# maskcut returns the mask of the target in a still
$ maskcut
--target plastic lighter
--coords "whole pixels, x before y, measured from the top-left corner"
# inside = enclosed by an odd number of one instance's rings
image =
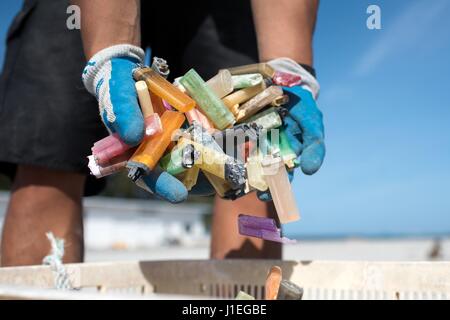
[[[184,115],[181,113],[173,111],[166,111],[161,118],[163,129],[163,131],[152,136],[144,138],[144,140],[129,161],[127,167],[130,169],[129,176],[134,182],[141,176],[154,169],[154,168],[171,142],[172,134],[181,127],[185,119]]]
[[[92,155],[87,157],[89,161],[88,166],[90,170],[92,175],[93,175],[97,178],[100,178],[113,174],[122,170],[126,167],[127,162],[126,160],[113,164],[105,166],[101,166],[97,164],[94,158]]]
[[[152,103],[149,91],[147,86],[144,81],[137,81],[135,85],[139,100],[139,103],[144,117],[145,123],[145,134],[148,136],[155,134],[162,131],[162,124],[160,118],[158,114],[154,112]]]
[[[152,92],[150,90],[149,92],[154,111],[161,117],[162,115],[166,110],[163,103],[163,99],[158,96]]]
[[[278,295],[279,290],[281,281],[282,281],[282,271],[280,267],[276,266],[272,266],[267,276],[265,284],[265,300],[276,300]]]
[[[169,104],[181,112],[185,112],[191,110],[195,105],[195,101],[181,91],[169,82],[163,77],[152,69],[147,67],[142,68],[136,68],[133,72],[133,76],[136,81],[145,81],[147,85],[151,92],[152,92],[162,99],[166,100]]]
[[[248,74],[238,75],[232,76],[232,84],[234,89],[241,89],[254,86],[259,84],[263,81],[263,77],[261,74],[257,73],[252,73],[254,74]]]
[[[206,83],[211,90],[216,94],[218,98],[222,98],[227,95],[231,93],[233,90],[233,82],[231,74],[228,70],[220,70],[218,74],[206,82]]]
[[[188,131],[190,132],[191,136],[194,141],[214,150],[221,154],[225,153],[220,146],[212,136],[206,131],[204,127],[194,122],[194,123]],[[220,197],[224,198],[231,189],[231,185],[224,179],[217,176],[206,171],[202,172]],[[199,167],[194,166],[195,169]]]
[[[108,163],[103,165],[99,165],[96,161],[94,155],[88,156],[89,163],[88,161],[88,166],[91,172],[96,178],[101,178],[113,174],[122,170],[125,168],[128,160],[132,155],[136,149],[130,149],[118,156],[111,159]]]
[[[273,107],[257,114],[247,120],[248,123],[253,123],[265,130],[270,130],[282,126],[282,120],[277,109]]]
[[[246,172],[244,163],[238,161],[222,152],[220,152],[201,144],[183,137],[180,141],[185,139],[190,141],[181,143],[192,144],[196,152],[200,152],[194,164],[204,171],[214,175],[226,181],[234,188],[238,188],[245,184],[245,180]]]
[[[163,59],[158,57],[154,57],[152,63],[151,68],[158,73],[163,77],[167,79],[170,73],[169,67],[166,60]]]
[[[228,69],[232,75],[238,75],[255,73],[259,73],[265,76],[266,77],[271,78],[275,75],[275,71],[269,64],[265,63],[257,63],[259,64],[254,64],[246,65],[230,68],[228,68]]]
[[[182,163],[183,157],[183,147],[177,145],[173,148],[171,152],[167,154],[163,157],[161,159],[159,162],[160,167],[165,171],[174,176],[182,173],[186,171],[186,169],[183,165]]]
[[[226,181],[212,174],[205,171],[203,171],[203,173],[210,183],[218,195],[223,199],[226,195],[231,189],[231,188],[230,184]]]
[[[260,131],[257,125],[252,123],[244,123],[225,130],[216,132],[213,135],[215,140],[218,144],[222,146],[222,150],[227,154],[237,159],[245,162],[246,155],[252,150],[256,149],[257,144]]]
[[[247,172],[247,179],[250,186],[251,187],[260,191],[265,191],[268,189],[268,185],[264,177],[262,168],[261,163],[261,158],[258,154],[254,156],[250,157],[247,158],[246,166]]]
[[[289,96],[287,95],[283,95],[278,97],[271,102],[271,106],[275,107],[279,107],[288,103],[289,101]]]
[[[262,92],[258,94],[254,97],[238,108],[238,112],[236,116],[237,121],[243,121],[255,114],[263,108],[268,105],[279,96],[283,95],[283,91],[281,87],[277,86],[271,86]]]
[[[206,84],[194,69],[190,69],[180,80],[180,83],[197,103],[197,105],[214,124],[214,126],[220,130],[232,126],[235,122],[234,116],[223,103]]]
[[[97,164],[102,165],[108,164],[110,160],[122,154],[131,148],[131,146],[126,144],[120,139],[118,134],[116,133],[106,137],[95,143],[91,150],[95,160]]]
[[[188,121],[191,126],[195,122],[199,123],[202,127],[206,129],[207,131],[212,132],[214,131],[214,126],[211,122],[201,111],[196,108],[193,108],[193,109],[185,113],[186,117]]]
[[[252,216],[240,214],[238,218],[238,230],[241,235],[259,238],[270,241],[278,242],[288,244],[297,242],[294,240],[292,240],[285,237],[281,237],[280,233],[281,231],[276,225],[276,223],[274,219],[262,217]]]
[[[192,187],[196,185],[198,178],[198,177],[200,170],[198,167],[194,166],[186,171],[184,176],[182,180],[182,182],[185,186],[188,191],[191,191]]]
[[[276,71],[273,77],[272,78],[273,82],[277,85],[282,86],[292,87],[301,84],[302,80],[300,76],[290,73],[280,71]]]
[[[193,164],[197,157],[193,149],[192,145],[190,145],[188,140],[184,139],[180,139],[177,145],[172,149],[170,153],[166,154],[159,162],[160,167],[165,171],[172,175],[178,175],[186,171],[187,169],[192,168]]]
[[[285,165],[281,157],[270,155],[266,155],[261,162],[264,176],[269,188],[280,222],[284,224],[287,223],[299,220],[300,216],[288,177]]]
[[[280,129],[271,130],[268,135],[268,141],[270,150],[275,151],[279,150],[280,155],[286,165],[290,168],[294,168],[297,163],[297,155],[292,148],[290,144],[284,128],[278,128]]]
[[[239,291],[235,298],[235,300],[254,300],[256,299],[252,296],[243,291]]]
[[[259,84],[255,86],[246,88],[235,92],[229,95],[222,99],[223,103],[229,108],[231,112],[236,115],[239,104],[243,103],[249,100],[265,89],[271,84],[271,81],[264,81]]]
[[[277,296],[277,300],[302,300],[304,291],[303,289],[294,283],[290,281],[286,280],[282,280],[280,284]]]

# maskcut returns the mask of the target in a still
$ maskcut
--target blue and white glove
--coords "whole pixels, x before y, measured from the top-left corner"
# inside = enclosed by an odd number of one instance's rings
[[[127,44],[122,44],[105,48],[93,56],[88,62],[83,72],[82,79],[87,90],[96,97],[99,103],[100,116],[110,133],[117,133],[124,142],[132,146],[138,145],[144,137],[144,119],[139,106],[135,84],[132,74],[137,65],[143,63],[145,52],[139,47]],[[151,174],[142,179],[149,190],[161,198],[173,203],[183,202],[187,197],[187,190],[181,182],[166,172],[156,169]]]
[[[300,85],[292,87],[283,87],[284,92],[289,95],[289,103],[285,107],[289,110],[289,114],[284,119],[284,127],[290,145],[297,155],[301,156],[299,164],[304,174],[311,175],[317,172],[320,168],[323,162],[325,155],[323,115],[316,105],[316,99],[319,93],[320,87],[316,79],[308,71],[293,60],[288,58],[279,58],[268,62],[275,70],[298,75],[303,79]],[[258,192],[258,197],[264,201],[271,200],[270,192]],[[289,177],[292,182],[293,176],[293,172],[289,172]]]
[[[135,87],[135,82],[132,76],[132,72],[138,63],[142,63],[146,52],[139,47],[124,44],[110,47],[102,50],[93,56],[88,62],[83,72],[82,78],[86,88],[91,94],[95,95],[99,103],[100,116],[108,130],[113,133],[118,133],[121,139],[127,144],[134,146],[140,143],[144,135],[144,120],[138,102]]]

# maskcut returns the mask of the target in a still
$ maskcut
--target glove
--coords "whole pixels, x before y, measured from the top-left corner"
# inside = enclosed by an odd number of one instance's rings
[[[141,48],[131,45],[123,44],[113,46],[102,50],[93,56],[88,62],[83,72],[82,79],[87,90],[96,97],[99,103],[100,116],[110,133],[117,133],[126,144],[134,146],[140,143],[144,135],[144,120],[139,105],[132,72],[144,60],[145,52]],[[183,202],[187,197],[187,190],[181,182],[166,172],[157,170],[142,180],[147,189],[157,196],[172,203]]]
[[[280,58],[268,62],[275,70],[291,73],[301,76],[302,82],[300,85],[292,87],[283,87],[283,89],[289,97],[289,102],[286,108],[290,111],[284,120],[284,127],[290,146],[299,157],[301,155],[299,165],[303,172],[308,175],[312,175],[319,170],[323,162],[325,155],[323,116],[321,112],[318,108],[315,100],[318,95],[320,87],[316,79],[306,70],[294,61],[288,58]],[[271,200],[270,193],[266,192],[258,192],[258,196],[261,200],[266,201]],[[293,178],[293,172],[289,172],[289,178],[291,182]]]
[[[108,130],[112,133],[117,133],[124,142],[129,145],[134,146],[140,143],[144,135],[144,120],[138,102],[135,87],[135,82],[132,76],[132,72],[138,63],[142,63],[145,55],[144,51],[140,48],[132,45],[117,45],[102,50],[93,56],[89,61],[84,69],[82,78],[86,88],[91,94],[95,95],[99,103],[100,116]]]

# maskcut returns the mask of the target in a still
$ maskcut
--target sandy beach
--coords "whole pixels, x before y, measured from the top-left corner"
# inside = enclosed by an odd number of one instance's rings
[[[355,239],[333,240],[301,240],[298,244],[290,245],[285,245],[283,253],[283,259],[290,260],[358,260],[381,261],[415,261],[434,260],[439,261],[450,260],[450,239],[448,238],[441,240],[440,245],[440,249],[436,251],[436,245],[433,239],[429,238],[422,239]],[[161,246],[130,250],[125,249],[107,250],[87,250],[86,255],[86,261],[92,262],[97,261],[142,260],[190,259],[207,259],[209,256],[209,248],[207,242],[203,245],[191,246]],[[430,257],[432,251],[435,251],[435,258]]]

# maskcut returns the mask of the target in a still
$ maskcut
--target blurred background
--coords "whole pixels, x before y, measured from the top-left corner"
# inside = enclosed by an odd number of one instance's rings
[[[397,260],[450,259],[450,18],[450,0],[413,0],[381,1],[348,0],[344,1],[321,0],[315,36],[315,66],[321,86],[321,93],[318,102],[325,116],[327,155],[324,165],[318,173],[310,177],[297,172],[293,185],[302,215],[301,221],[287,225],[284,231],[286,236],[299,239],[299,244],[285,247],[284,254],[285,259],[362,259]],[[146,196],[121,176],[110,179],[108,188],[102,196],[86,200],[86,221],[87,260],[137,259],[154,258],[208,258],[208,232],[212,198],[193,199],[187,204],[173,206],[142,198]],[[0,1],[0,66],[3,62],[7,29],[22,3],[16,0]],[[381,30],[369,30],[366,25],[367,15],[366,10],[371,3],[381,7]],[[7,203],[9,182],[0,175],[0,221]]]

